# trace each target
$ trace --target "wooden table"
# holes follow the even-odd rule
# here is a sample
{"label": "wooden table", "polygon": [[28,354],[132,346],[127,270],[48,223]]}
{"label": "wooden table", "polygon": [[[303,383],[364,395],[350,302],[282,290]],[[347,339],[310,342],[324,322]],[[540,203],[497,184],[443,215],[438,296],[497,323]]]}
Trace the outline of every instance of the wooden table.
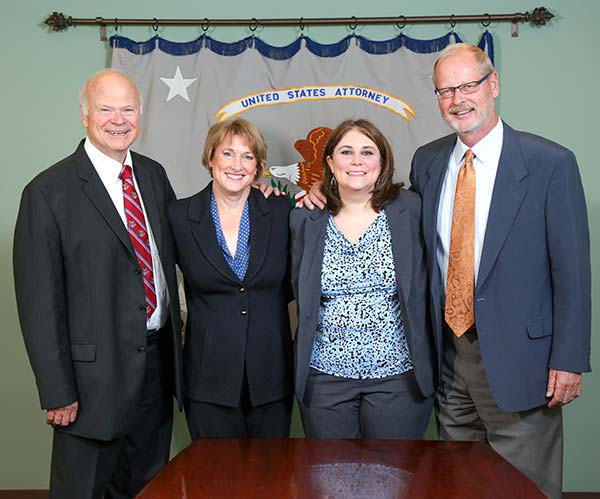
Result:
{"label": "wooden table", "polygon": [[136,497],[140,499],[230,499],[247,498],[304,499],[319,498],[342,499],[512,499],[544,499],[545,497],[534,484],[484,443],[460,442],[365,440],[267,439],[203,439],[192,444],[173,459]]}

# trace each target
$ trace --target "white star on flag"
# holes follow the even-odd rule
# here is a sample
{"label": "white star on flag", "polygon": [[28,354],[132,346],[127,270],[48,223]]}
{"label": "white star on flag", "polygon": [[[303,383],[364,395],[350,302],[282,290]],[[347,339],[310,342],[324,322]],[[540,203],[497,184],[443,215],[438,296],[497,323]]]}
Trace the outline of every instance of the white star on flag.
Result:
{"label": "white star on flag", "polygon": [[179,66],[177,66],[175,74],[173,78],[169,78],[159,77],[169,88],[169,93],[166,100],[167,102],[178,95],[185,99],[186,101],[191,102],[188,95],[187,88],[189,86],[197,80],[197,78],[183,78],[180,70]]}

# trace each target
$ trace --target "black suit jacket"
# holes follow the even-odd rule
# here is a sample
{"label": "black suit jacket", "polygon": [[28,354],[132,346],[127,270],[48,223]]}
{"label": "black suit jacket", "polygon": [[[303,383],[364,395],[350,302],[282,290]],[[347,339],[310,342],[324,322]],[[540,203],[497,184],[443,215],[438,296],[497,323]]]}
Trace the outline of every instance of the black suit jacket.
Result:
{"label": "black suit jacket", "polygon": [[[413,361],[416,380],[422,395],[427,396],[432,394],[436,385],[435,352],[428,314],[428,286],[424,245],[421,227],[421,200],[417,194],[402,189],[397,198],[385,207],[391,234],[397,288],[409,350]],[[305,208],[293,211],[290,221],[292,240],[291,250],[292,260],[292,285],[298,306],[298,330],[296,335],[295,366],[295,389],[298,400],[303,400],[319,313],[321,293],[321,275],[325,243],[326,230],[329,212],[317,209],[310,211]]]}
{"label": "black suit jacket", "polygon": [[215,228],[210,212],[211,183],[204,190],[189,198],[179,200],[169,205],[169,215],[175,240],[178,263],[184,275],[188,313],[184,350],[184,394],[194,400],[235,407],[239,404],[244,372],[246,368],[252,404],[258,405],[284,398],[292,393],[292,344],[287,304],[290,300],[288,264],[288,222],[290,206],[286,199],[271,196],[267,201],[259,191],[252,189],[249,198],[250,230],[250,256],[245,279],[241,282],[229,266],[218,243]]}
{"label": "black suit jacket", "polygon": [[[38,175],[24,188],[15,231],[13,258],[16,295],[21,327],[37,383],[42,409],[57,408],[79,401],[78,419],[64,430],[80,436],[104,440],[114,439],[131,431],[131,415],[141,395],[145,371],[146,320],[144,288],[140,269],[125,226],[85,151],[82,141],[74,153]],[[174,195],[164,169],[155,161],[132,152],[133,167],[163,266],[169,296],[173,359],[173,388],[179,401],[181,391],[181,325],[172,240],[166,217],[167,205]]]}

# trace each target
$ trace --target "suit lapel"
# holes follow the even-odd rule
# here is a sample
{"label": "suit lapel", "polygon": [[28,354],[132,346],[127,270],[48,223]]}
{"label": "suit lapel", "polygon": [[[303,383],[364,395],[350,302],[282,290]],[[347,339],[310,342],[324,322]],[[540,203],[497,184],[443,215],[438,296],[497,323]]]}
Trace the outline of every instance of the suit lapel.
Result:
{"label": "suit lapel", "polygon": [[520,181],[529,174],[522,157],[518,138],[516,132],[504,123],[504,129],[503,144],[494,186],[479,269],[477,283],[477,288],[481,287],[489,274],[509,232],[527,190]]}
{"label": "suit lapel", "polygon": [[[307,258],[303,258],[299,275],[302,279],[298,282],[298,294],[301,300],[320,300],[321,280],[321,275],[324,253],[326,230],[329,216],[329,212],[316,209],[309,215],[304,226],[304,247],[307,254]],[[300,305],[303,310],[314,310],[318,304],[304,303]]]}
{"label": "suit lapel", "polygon": [[413,243],[411,235],[411,230],[408,212],[397,200],[388,206],[385,210],[390,230],[393,259],[394,263],[396,280],[396,285],[401,301],[407,304],[411,287],[412,267],[412,247]]}
{"label": "suit lapel", "polygon": [[210,212],[210,195],[212,187],[212,181],[207,187],[190,199],[188,211],[188,219],[194,223],[191,230],[192,235],[202,253],[210,264],[219,272],[228,279],[238,283],[240,282],[235,274],[226,261],[221,248],[217,240],[215,228]]}
{"label": "suit lapel", "polygon": [[441,285],[439,277],[437,257],[438,235],[437,229],[438,223],[438,209],[442,186],[450,155],[454,148],[456,140],[456,136],[451,134],[432,158],[426,173],[427,178],[420,192],[422,198],[423,220],[423,231],[426,241],[426,245],[429,249],[428,256],[428,267],[432,273],[431,280],[433,291],[436,291],[436,287]]}
{"label": "suit lapel", "polygon": [[265,260],[271,232],[271,221],[267,215],[270,211],[270,207],[267,201],[262,194],[254,189],[252,189],[249,198],[250,226],[250,253],[248,265],[244,281],[248,283],[254,278],[261,268]]}
{"label": "suit lapel", "polygon": [[90,160],[85,152],[82,140],[75,154],[77,171],[80,178],[85,181],[83,191],[98,210],[109,226],[127,249],[133,258],[136,258],[127,230],[104,185],[95,170]]}
{"label": "suit lapel", "polygon": [[145,164],[136,155],[133,159],[134,174],[141,193],[141,195],[145,210],[145,216],[149,221],[152,234],[157,246],[160,251],[161,245],[162,229],[161,225],[160,214],[155,190],[150,178],[149,172]]}

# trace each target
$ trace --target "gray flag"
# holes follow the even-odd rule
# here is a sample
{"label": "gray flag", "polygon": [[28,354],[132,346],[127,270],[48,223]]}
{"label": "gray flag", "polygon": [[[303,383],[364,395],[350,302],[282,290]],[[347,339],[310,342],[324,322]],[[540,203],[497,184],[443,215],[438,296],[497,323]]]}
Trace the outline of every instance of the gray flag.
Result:
{"label": "gray flag", "polygon": [[378,43],[351,36],[338,45],[320,46],[307,39],[299,39],[295,54],[287,58],[281,51],[265,54],[263,41],[247,39],[242,45],[222,44],[206,37],[187,44],[169,44],[159,39],[140,44],[121,38],[113,38],[112,66],[129,74],[139,83],[143,99],[143,128],[134,149],[159,161],[165,166],[178,196],[189,196],[204,187],[211,178],[200,162],[208,126],[219,120],[234,116],[241,116],[255,123],[263,134],[268,146],[268,165],[272,181],[288,187],[292,195],[304,189],[321,175],[320,155],[329,130],[347,118],[368,118],[381,129],[393,147],[396,168],[395,179],[407,183],[411,157],[417,147],[450,132],[439,114],[431,76],[433,64],[440,50],[457,37],[448,35],[433,42],[404,41],[399,48],[391,47],[386,54]]}

